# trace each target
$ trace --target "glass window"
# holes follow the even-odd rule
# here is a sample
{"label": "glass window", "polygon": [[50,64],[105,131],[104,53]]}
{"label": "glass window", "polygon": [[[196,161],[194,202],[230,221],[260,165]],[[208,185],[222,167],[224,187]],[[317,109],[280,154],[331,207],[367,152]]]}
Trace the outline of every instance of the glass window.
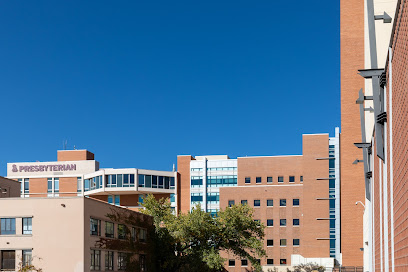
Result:
{"label": "glass window", "polygon": [[286,239],[280,239],[280,246],[286,246],[287,244],[287,243]]}
{"label": "glass window", "polygon": [[299,206],[300,201],[298,200],[300,199],[293,199],[293,206]]}
{"label": "glass window", "polygon": [[248,260],[247,259],[243,259],[242,261],[241,259],[241,266],[248,266]]}
{"label": "glass window", "polygon": [[273,219],[267,219],[267,226],[269,227],[273,226]]}
{"label": "glass window", "polygon": [[245,177],[245,183],[251,183],[251,181],[250,177]]}
{"label": "glass window", "polygon": [[105,227],[105,236],[109,238],[114,238],[114,223],[112,222],[106,222]]}
{"label": "glass window", "polygon": [[267,259],[267,265],[273,265],[274,264],[273,259]]}
{"label": "glass window", "polygon": [[138,176],[138,186],[141,187],[145,187],[145,178],[144,180],[145,176],[140,174]]}
{"label": "glass window", "polygon": [[32,218],[23,218],[23,234],[32,234]]}
{"label": "glass window", "polygon": [[191,200],[192,204],[194,202],[202,202],[203,200],[203,195],[200,193],[191,193]]}
{"label": "glass window", "polygon": [[52,178],[48,178],[47,181],[47,191],[48,193],[52,193]]}
{"label": "glass window", "polygon": [[142,195],[138,195],[138,201],[140,207],[144,202],[144,195],[140,194]]}
{"label": "glass window", "polygon": [[235,259],[229,259],[229,264],[228,264],[230,267],[234,267],[235,265]]}
{"label": "glass window", "polygon": [[10,270],[14,271],[15,269],[15,264],[16,260],[15,259],[15,250],[1,250],[1,270],[6,271],[10,271]]}
{"label": "glass window", "polygon": [[260,207],[260,200],[254,200],[254,207]]}
{"label": "glass window", "polygon": [[233,200],[229,200],[228,203],[229,208],[230,207],[234,205],[235,205],[235,201]]}
{"label": "glass window", "polygon": [[152,176],[150,175],[145,175],[145,187],[150,188],[152,187]]}
{"label": "glass window", "polygon": [[256,183],[261,183],[262,181],[261,177],[256,177]]}
{"label": "glass window", "polygon": [[284,182],[284,177],[283,176],[279,176],[278,179],[278,181],[279,183]]}
{"label": "glass window", "polygon": [[147,236],[147,230],[145,229],[140,229],[139,232],[139,241],[142,242],[146,242]]}
{"label": "glass window", "polygon": [[59,178],[54,178],[54,192],[59,192]]}
{"label": "glass window", "polygon": [[16,219],[14,218],[1,218],[0,222],[1,228],[0,234],[3,235],[15,235],[16,233],[16,222],[15,224]]}
{"label": "glass window", "polygon": [[118,224],[118,239],[126,239],[126,226],[122,224]]}
{"label": "glass window", "polygon": [[285,207],[286,205],[286,199],[280,199],[280,205],[281,207]]}
{"label": "glass window", "polygon": [[152,176],[152,188],[157,188],[158,185],[157,180],[157,176]]}
{"label": "glass window", "polygon": [[159,176],[158,179],[158,188],[164,188],[164,180],[163,176]]}
{"label": "glass window", "polygon": [[298,219],[293,219],[293,226],[299,226],[300,222],[300,220]]}
{"label": "glass window", "polygon": [[280,219],[280,226],[286,226],[286,219]]}
{"label": "glass window", "polygon": [[32,261],[32,250],[23,250],[22,253],[22,263],[23,267],[26,267],[31,265]]}
{"label": "glass window", "polygon": [[273,177],[267,177],[267,183],[272,183],[273,181]]}
{"label": "glass window", "polygon": [[267,246],[269,247],[273,246],[273,239],[268,239],[267,242]]}
{"label": "glass window", "polygon": [[98,219],[90,218],[90,234],[93,235],[99,236],[101,231],[101,221]]}
{"label": "glass window", "polygon": [[286,265],[287,263],[286,259],[280,259],[280,265]]}
{"label": "glass window", "polygon": [[125,270],[126,268],[126,262],[127,254],[122,252],[118,252],[118,270]]}
{"label": "glass window", "polygon": [[267,206],[269,207],[273,207],[273,199],[268,199],[267,202]]}
{"label": "glass window", "polygon": [[289,176],[289,182],[295,182],[295,176]]}
{"label": "glass window", "polygon": [[293,239],[293,246],[299,246],[300,244],[300,239]]}
{"label": "glass window", "polygon": [[93,270],[100,270],[100,250],[91,250],[91,265],[90,269]]}
{"label": "glass window", "polygon": [[113,204],[113,196],[112,195],[108,195],[108,202],[109,204]]}
{"label": "glass window", "polygon": [[27,194],[29,193],[29,178],[25,178],[24,181],[24,193]]}
{"label": "glass window", "polygon": [[300,176],[300,182],[303,182],[303,176]]}
{"label": "glass window", "polygon": [[90,183],[89,179],[85,179],[84,184],[84,191],[89,191],[90,189]]}
{"label": "glass window", "polygon": [[115,201],[115,205],[118,206],[120,205],[120,195],[115,195],[114,197]]}
{"label": "glass window", "polygon": [[129,176],[127,174],[123,175],[124,174],[120,174],[116,175],[117,177],[117,187],[126,187],[126,185],[124,183],[124,176],[127,177]]}
{"label": "glass window", "polygon": [[198,188],[203,186],[203,179],[200,175],[200,177],[191,177],[191,187],[194,188]]}
{"label": "glass window", "polygon": [[81,177],[77,177],[77,192],[82,192],[82,178]]}
{"label": "glass window", "polygon": [[248,201],[246,200],[241,200],[241,204],[243,205],[247,205]]}
{"label": "glass window", "polygon": [[129,176],[130,180],[130,186],[132,186],[133,187],[135,183],[135,175],[134,174],[130,174]]}
{"label": "glass window", "polygon": [[170,189],[175,189],[175,178],[174,177],[170,177]]}
{"label": "glass window", "polygon": [[114,266],[114,252],[112,251],[106,251],[105,254],[105,270],[113,270]]}
{"label": "glass window", "polygon": [[165,189],[169,189],[170,187],[170,177],[164,177],[164,187]]}

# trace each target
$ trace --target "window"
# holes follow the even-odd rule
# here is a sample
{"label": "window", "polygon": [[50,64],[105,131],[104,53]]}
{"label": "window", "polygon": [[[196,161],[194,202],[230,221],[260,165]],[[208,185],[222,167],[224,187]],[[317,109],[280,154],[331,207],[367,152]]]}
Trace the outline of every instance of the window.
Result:
{"label": "window", "polygon": [[293,226],[299,226],[300,220],[298,219],[293,219]]}
{"label": "window", "polygon": [[99,236],[101,232],[101,221],[97,219],[91,218],[90,221],[90,234],[92,235]]}
{"label": "window", "polygon": [[280,199],[280,205],[281,207],[285,207],[286,205],[286,199]]}
{"label": "window", "polygon": [[293,246],[299,246],[300,244],[300,239],[293,239]]}
{"label": "window", "polygon": [[47,181],[47,191],[48,193],[52,193],[52,185],[53,181],[52,183],[52,178],[48,178]]}
{"label": "window", "polygon": [[122,224],[118,224],[118,239],[126,239],[126,226]]}
{"label": "window", "polygon": [[54,178],[54,192],[59,192],[59,178]]}
{"label": "window", "polygon": [[243,259],[242,261],[241,259],[241,266],[248,266],[248,260],[247,259]]}
{"label": "window", "polygon": [[137,242],[137,229],[134,227],[132,227],[131,234],[131,240],[135,242],[136,240]]}
{"label": "window", "polygon": [[273,259],[267,259],[267,265],[273,265],[274,264]]}
{"label": "window", "polygon": [[25,178],[24,181],[24,194],[29,194],[29,178]]}
{"label": "window", "polygon": [[267,245],[268,247],[272,247],[273,245],[273,239],[268,239],[267,241]]}
{"label": "window", "polygon": [[254,200],[254,207],[260,207],[260,200]]}
{"label": "window", "polygon": [[261,183],[262,181],[261,177],[256,177],[256,183]]}
{"label": "window", "polygon": [[144,178],[145,176],[141,174],[139,174],[138,177],[138,187],[145,187],[145,182]]}
{"label": "window", "polygon": [[114,196],[115,202],[113,203],[117,206],[120,206],[120,195],[116,195]]}
{"label": "window", "polygon": [[303,176],[300,176],[300,182],[303,182]]}
{"label": "window", "polygon": [[289,176],[289,182],[295,182],[295,176]]}
{"label": "window", "polygon": [[299,206],[300,202],[299,199],[293,199],[293,206]]}
{"label": "window", "polygon": [[144,202],[144,196],[145,195],[141,194],[139,195],[138,196],[138,205],[141,206]]}
{"label": "window", "polygon": [[201,176],[192,176],[191,179],[191,188],[198,188],[203,187],[203,177]]}
{"label": "window", "polygon": [[234,205],[235,205],[235,201],[233,200],[229,200],[228,203],[229,208],[230,207]]}
{"label": "window", "polygon": [[2,250],[1,253],[1,270],[10,270],[14,271],[15,269],[15,251],[13,250]]}
{"label": "window", "polygon": [[251,181],[250,177],[245,177],[245,182],[246,184],[251,183]]}
{"label": "window", "polygon": [[106,251],[105,254],[105,270],[113,270],[114,266],[114,252],[112,251]]}
{"label": "window", "polygon": [[286,239],[280,239],[280,246],[286,246],[287,242]]}
{"label": "window", "polygon": [[143,254],[139,255],[140,271],[142,272],[147,270],[146,261],[146,255],[141,255]]}
{"label": "window", "polygon": [[100,270],[100,250],[91,250],[91,265],[90,270]]}
{"label": "window", "polygon": [[23,232],[21,233],[26,234],[32,234],[32,218],[24,218],[22,219],[23,225]]}
{"label": "window", "polygon": [[259,223],[260,223],[260,220],[258,219],[254,219],[254,222]]}
{"label": "window", "polygon": [[140,229],[139,234],[139,241],[142,242],[146,242],[147,236],[147,230],[145,229]]}
{"label": "window", "polygon": [[273,177],[267,177],[267,183],[272,183],[273,181]]}
{"label": "window", "polygon": [[106,222],[105,225],[105,236],[109,238],[114,238],[114,223],[112,222]]}
{"label": "window", "polygon": [[82,192],[82,178],[81,177],[77,177],[77,192]]}
{"label": "window", "polygon": [[287,263],[286,259],[280,259],[280,265],[286,265]]}
{"label": "window", "polygon": [[287,224],[286,223],[286,219],[280,219],[280,226],[286,226]]}
{"label": "window", "polygon": [[279,176],[278,179],[278,183],[280,183],[284,182],[284,177],[283,176]]}
{"label": "window", "polygon": [[272,227],[273,225],[273,219],[267,219],[267,225],[268,227]]}
{"label": "window", "polygon": [[267,206],[269,207],[273,207],[273,199],[268,199],[267,202]]}
{"label": "window", "polygon": [[30,266],[32,261],[32,250],[23,250],[22,253],[22,261],[23,267],[26,266]]}
{"label": "window", "polygon": [[248,201],[246,200],[241,200],[241,204],[243,205],[247,205],[248,203]]}
{"label": "window", "polygon": [[15,235],[16,233],[16,222],[15,224],[16,219],[14,218],[1,218],[0,222],[1,228],[0,234],[3,235]]}
{"label": "window", "polygon": [[118,270],[125,270],[126,268],[126,253],[120,252],[118,252]]}
{"label": "window", "polygon": [[233,267],[235,266],[235,259],[229,259],[228,266]]}

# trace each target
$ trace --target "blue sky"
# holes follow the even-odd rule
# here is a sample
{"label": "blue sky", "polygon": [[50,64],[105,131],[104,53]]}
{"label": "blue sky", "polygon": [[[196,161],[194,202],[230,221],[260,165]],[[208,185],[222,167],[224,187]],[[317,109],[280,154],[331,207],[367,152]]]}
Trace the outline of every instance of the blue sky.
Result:
{"label": "blue sky", "polygon": [[68,148],[87,149],[94,152],[102,167],[131,167],[164,170],[170,170],[180,154],[204,155],[213,154],[227,154],[231,156],[302,154],[302,133],[334,133],[334,127],[340,125],[339,30],[339,1],[223,1],[1,1],[0,6],[0,82],[1,94],[0,175],[6,175],[6,162],[41,161],[53,161],[64,140],[68,141]]}

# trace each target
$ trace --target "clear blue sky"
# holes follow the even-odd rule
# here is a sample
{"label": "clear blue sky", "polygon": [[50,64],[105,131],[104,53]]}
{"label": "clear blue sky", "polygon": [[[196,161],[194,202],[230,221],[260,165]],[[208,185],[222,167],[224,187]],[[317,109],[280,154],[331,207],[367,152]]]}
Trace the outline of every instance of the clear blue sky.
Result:
{"label": "clear blue sky", "polygon": [[87,149],[94,152],[102,167],[131,167],[162,170],[170,170],[180,154],[204,155],[213,154],[227,154],[232,156],[301,154],[302,133],[334,133],[334,127],[340,125],[339,33],[339,1],[268,0],[260,1],[71,1],[27,1],[1,1],[0,6],[0,84],[1,92],[0,175],[6,175],[6,162],[43,161],[56,161],[56,151],[62,149],[63,140],[68,140],[68,148]]}

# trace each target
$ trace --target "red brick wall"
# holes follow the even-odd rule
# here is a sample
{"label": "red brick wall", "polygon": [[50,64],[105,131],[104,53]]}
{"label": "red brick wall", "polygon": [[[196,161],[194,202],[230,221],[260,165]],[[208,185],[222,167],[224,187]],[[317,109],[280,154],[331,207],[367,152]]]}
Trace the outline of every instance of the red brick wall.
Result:
{"label": "red brick wall", "polygon": [[182,212],[188,212],[190,209],[190,161],[194,159],[192,157],[188,155],[189,156],[178,156],[177,159],[178,180],[177,187],[177,192],[178,196],[177,201],[178,210]]}
{"label": "red brick wall", "polygon": [[86,150],[61,150],[57,152],[58,161],[71,161],[90,160],[94,160],[94,155],[93,153]]}

